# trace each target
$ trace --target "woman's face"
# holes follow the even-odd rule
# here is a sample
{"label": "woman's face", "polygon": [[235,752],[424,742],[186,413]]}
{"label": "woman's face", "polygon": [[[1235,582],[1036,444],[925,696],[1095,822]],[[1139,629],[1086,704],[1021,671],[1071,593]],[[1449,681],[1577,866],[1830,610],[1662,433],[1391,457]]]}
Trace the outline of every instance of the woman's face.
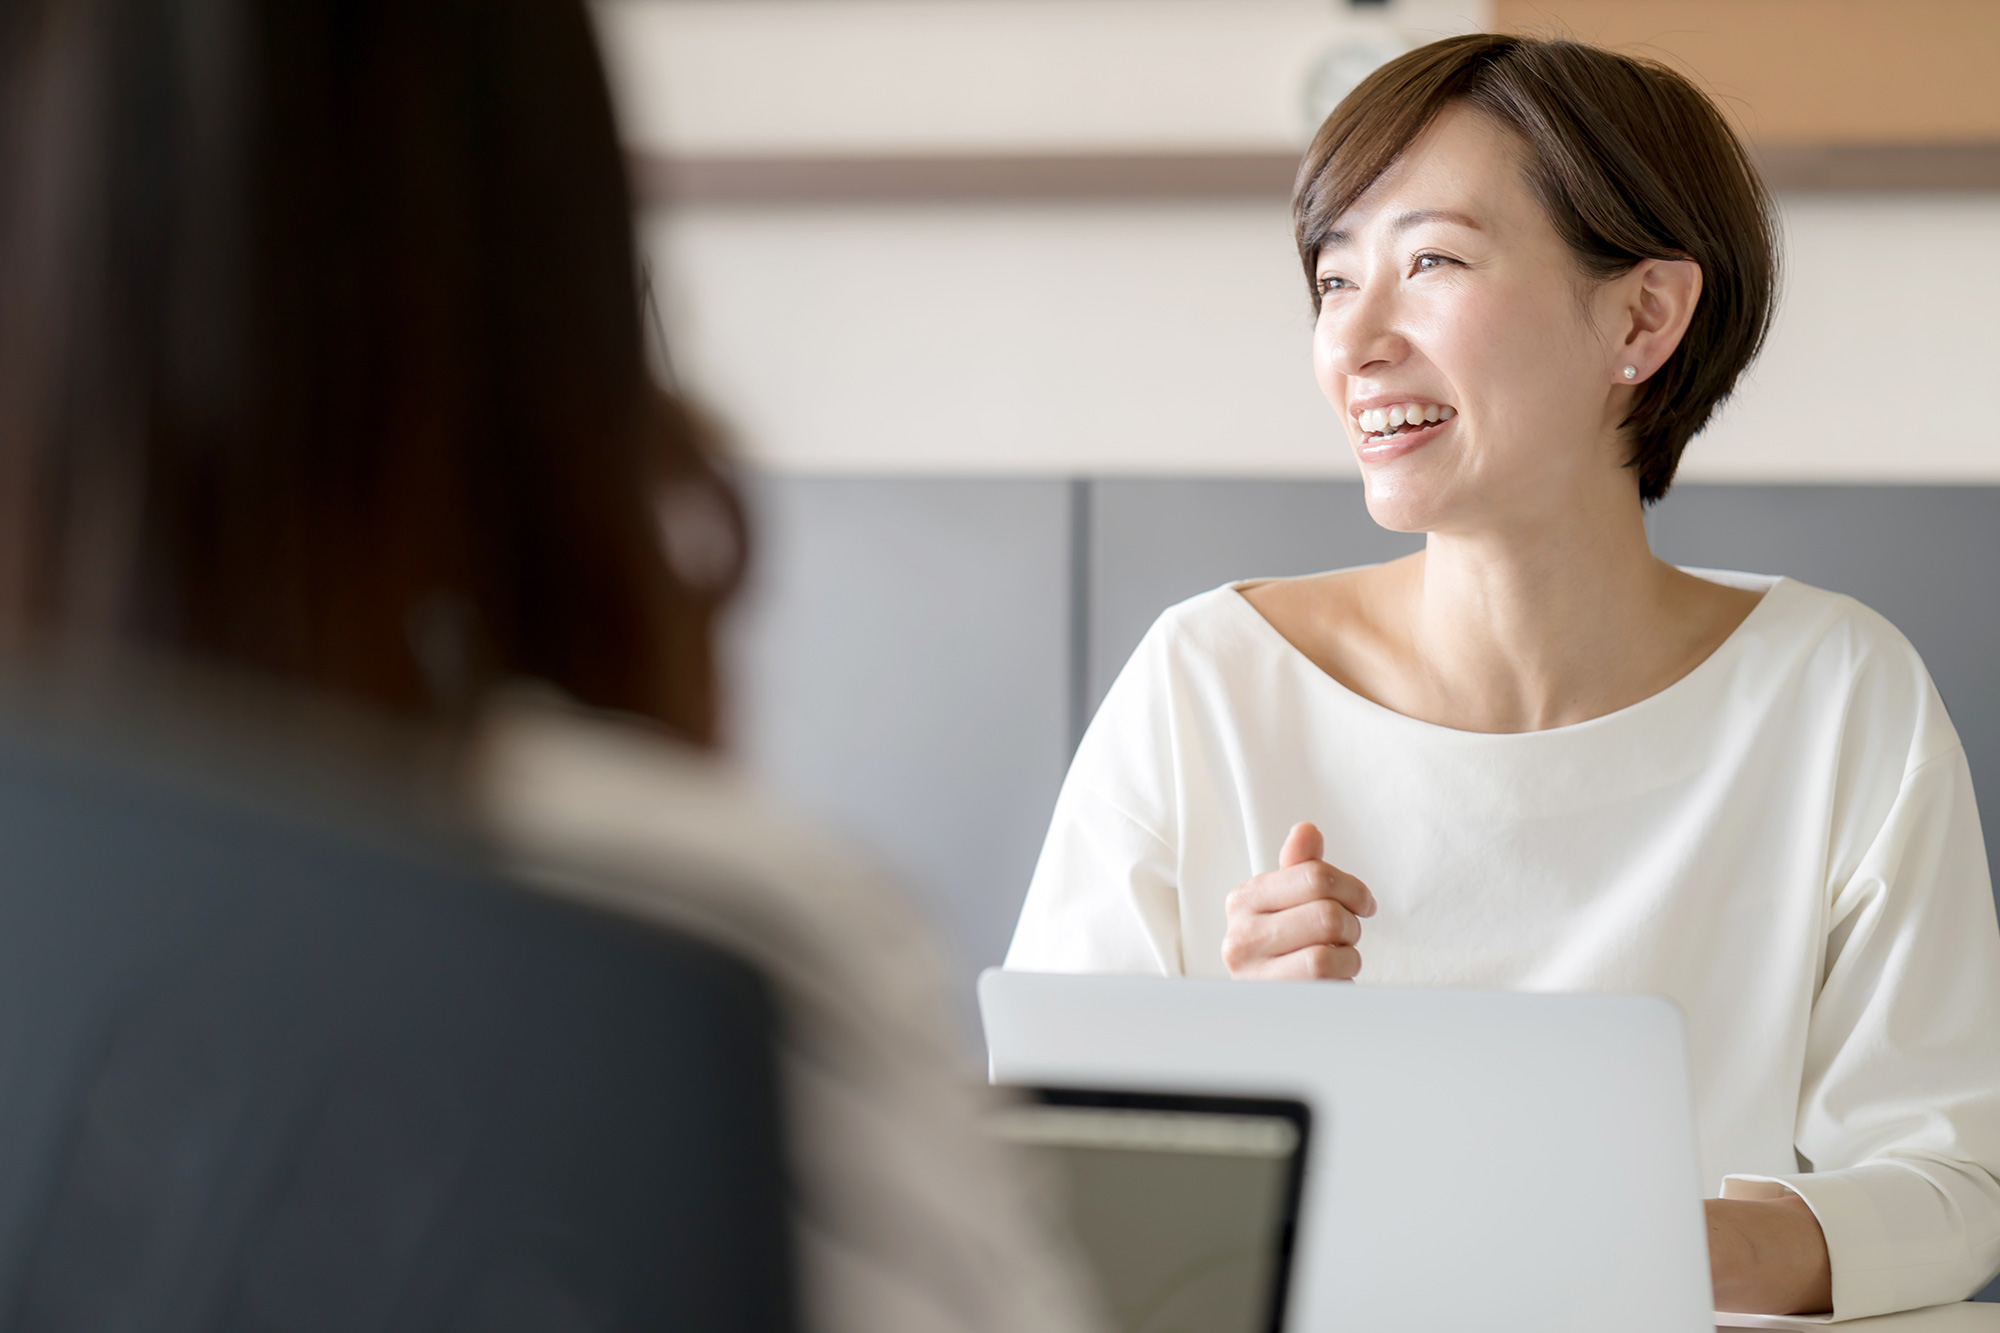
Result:
{"label": "woman's face", "polygon": [[[1478,112],[1452,106],[1344,216],[1318,258],[1317,278],[1323,299],[1315,333],[1315,370],[1323,391],[1341,416],[1362,471],[1370,513],[1382,526],[1401,531],[1479,531],[1537,523],[1597,492],[1638,494],[1617,429],[1633,392],[1619,381],[1632,358],[1628,308],[1634,283],[1589,284],[1524,183],[1519,138]],[[1423,425],[1390,425],[1412,404],[1422,410]]]}

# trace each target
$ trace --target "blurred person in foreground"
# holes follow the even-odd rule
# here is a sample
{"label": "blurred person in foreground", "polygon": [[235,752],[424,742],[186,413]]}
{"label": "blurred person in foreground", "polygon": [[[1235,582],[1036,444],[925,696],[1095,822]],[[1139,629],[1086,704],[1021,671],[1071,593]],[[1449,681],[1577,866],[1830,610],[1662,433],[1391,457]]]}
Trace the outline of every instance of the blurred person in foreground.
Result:
{"label": "blurred person in foreground", "polygon": [[[579,0],[24,0],[0,10],[0,630],[6,649],[81,668],[161,655],[367,709],[453,738],[465,801],[515,863],[548,888],[710,937],[764,967],[784,1004],[784,1068],[806,1325],[826,1330],[1037,1330],[1079,1327],[1070,1280],[1041,1240],[1037,1212],[979,1126],[980,1092],[951,1062],[932,945],[884,887],[762,805],[717,760],[713,629],[745,559],[741,510],[688,411],[653,386],[646,369],[628,190],[603,77]],[[729,892],[701,899],[678,885],[720,882]]]}
{"label": "blurred person in foreground", "polygon": [[1665,994],[1685,1013],[1705,1182],[1714,1297],[1719,1310],[1864,1316],[1966,1298],[2000,1271],[2000,938],[1967,758],[1920,658],[1888,621],[1848,598],[1771,575],[1677,569],[1650,550],[1644,512],[1668,491],[1682,453],[1758,351],[1776,299],[1778,228],[1753,163],[1714,104],[1667,67],[1569,41],[1476,34],[1431,43],[1385,64],[1335,108],[1304,157],[1294,203],[1295,238],[1315,311],[1314,364],[1381,526],[1427,535],[1423,552],[1378,566],[1229,584],[1166,611],[1119,676],[1077,750],[1007,963],[1024,969],[1337,979],[1511,990]]}

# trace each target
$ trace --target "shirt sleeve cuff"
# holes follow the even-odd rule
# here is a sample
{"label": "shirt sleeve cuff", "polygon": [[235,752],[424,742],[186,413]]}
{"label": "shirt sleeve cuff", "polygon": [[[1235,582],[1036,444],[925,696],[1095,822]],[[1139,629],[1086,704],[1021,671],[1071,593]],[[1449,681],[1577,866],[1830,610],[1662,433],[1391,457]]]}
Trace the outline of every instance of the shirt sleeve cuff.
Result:
{"label": "shirt sleeve cuff", "polygon": [[1789,1193],[1802,1198],[1818,1220],[1828,1249],[1832,1281],[1832,1313],[1818,1316],[1793,1316],[1800,1322],[1839,1322],[1964,1299],[1958,1272],[1963,1263],[1937,1255],[1952,1251],[1951,1236],[1929,1236],[1930,1244],[1912,1247],[1909,1222],[1943,1220],[1937,1187],[1917,1173],[1893,1163],[1877,1162],[1833,1171],[1786,1176],[1731,1175],[1723,1178],[1721,1198],[1754,1200],[1780,1198]]}

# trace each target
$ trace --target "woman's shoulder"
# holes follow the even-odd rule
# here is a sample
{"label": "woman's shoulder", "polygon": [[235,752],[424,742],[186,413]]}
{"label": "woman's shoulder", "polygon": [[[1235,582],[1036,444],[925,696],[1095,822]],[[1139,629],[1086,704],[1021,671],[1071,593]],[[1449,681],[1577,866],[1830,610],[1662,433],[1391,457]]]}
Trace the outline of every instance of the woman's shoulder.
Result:
{"label": "woman's shoulder", "polygon": [[1890,619],[1856,598],[1785,577],[1691,568],[1688,572],[1718,582],[1766,589],[1762,601],[1733,637],[1734,656],[1745,679],[1761,679],[1790,706],[1822,710],[1845,726],[1877,732],[1883,742],[1907,747],[1913,763],[1957,747],[1958,741],[1918,650]]}
{"label": "woman's shoulder", "polygon": [[1741,628],[1741,636],[1762,646],[1792,654],[1840,657],[1854,667],[1923,672],[1921,657],[1908,639],[1889,619],[1853,596],[1820,588],[1789,577],[1687,567],[1686,572],[1709,581],[1764,592],[1761,602]]}
{"label": "woman's shoulder", "polygon": [[1221,638],[1231,638],[1238,632],[1245,584],[1240,581],[1231,581],[1172,604],[1159,613],[1148,632],[1145,642],[1168,646],[1209,643]]}
{"label": "woman's shoulder", "polygon": [[1179,690],[1188,678],[1211,676],[1252,648],[1255,615],[1235,583],[1226,583],[1175,603],[1160,611],[1128,655],[1113,684],[1107,700]]}
{"label": "woman's shoulder", "polygon": [[1095,712],[1091,730],[1156,732],[1168,713],[1193,700],[1226,698],[1234,694],[1240,682],[1259,676],[1275,654],[1289,651],[1233,582],[1190,597],[1161,611],[1124,661]]}
{"label": "woman's shoulder", "polygon": [[1283,626],[1307,611],[1322,618],[1359,598],[1362,582],[1386,567],[1366,566],[1295,576],[1236,579],[1171,606],[1159,615],[1134,656],[1148,654],[1189,666],[1248,659],[1293,658],[1298,654]]}
{"label": "woman's shoulder", "polygon": [[1378,624],[1370,603],[1379,600],[1381,583],[1399,576],[1396,562],[1290,577],[1234,580],[1163,610],[1131,655],[1106,701],[1148,717],[1156,713],[1163,697],[1235,716],[1269,710],[1282,698],[1336,708],[1362,702],[1359,695],[1324,688],[1328,678],[1347,686],[1346,656],[1380,655]]}

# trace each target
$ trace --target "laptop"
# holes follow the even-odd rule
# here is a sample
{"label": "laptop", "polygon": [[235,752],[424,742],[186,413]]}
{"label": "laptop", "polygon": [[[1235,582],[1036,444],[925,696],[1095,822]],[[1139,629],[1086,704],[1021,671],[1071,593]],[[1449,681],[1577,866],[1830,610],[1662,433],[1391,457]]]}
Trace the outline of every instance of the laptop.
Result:
{"label": "laptop", "polygon": [[1025,1086],[1118,1088],[1142,1093],[1293,1099],[1310,1108],[1311,1124],[1284,1328],[1297,1331],[1544,1333],[1705,1333],[1713,1328],[1699,1169],[1682,1022],[1671,1002],[1652,997],[1512,994],[1339,985],[1053,975],[986,971],[978,992],[994,1081]]}
{"label": "laptop", "polygon": [[1312,1113],[1300,1100],[1053,1088],[1023,1089],[993,1117],[992,1130],[1043,1166],[1066,1206],[1070,1242],[1097,1291],[1102,1324],[1113,1333],[1198,1330],[1202,1333],[1278,1333],[1282,1326]]}

